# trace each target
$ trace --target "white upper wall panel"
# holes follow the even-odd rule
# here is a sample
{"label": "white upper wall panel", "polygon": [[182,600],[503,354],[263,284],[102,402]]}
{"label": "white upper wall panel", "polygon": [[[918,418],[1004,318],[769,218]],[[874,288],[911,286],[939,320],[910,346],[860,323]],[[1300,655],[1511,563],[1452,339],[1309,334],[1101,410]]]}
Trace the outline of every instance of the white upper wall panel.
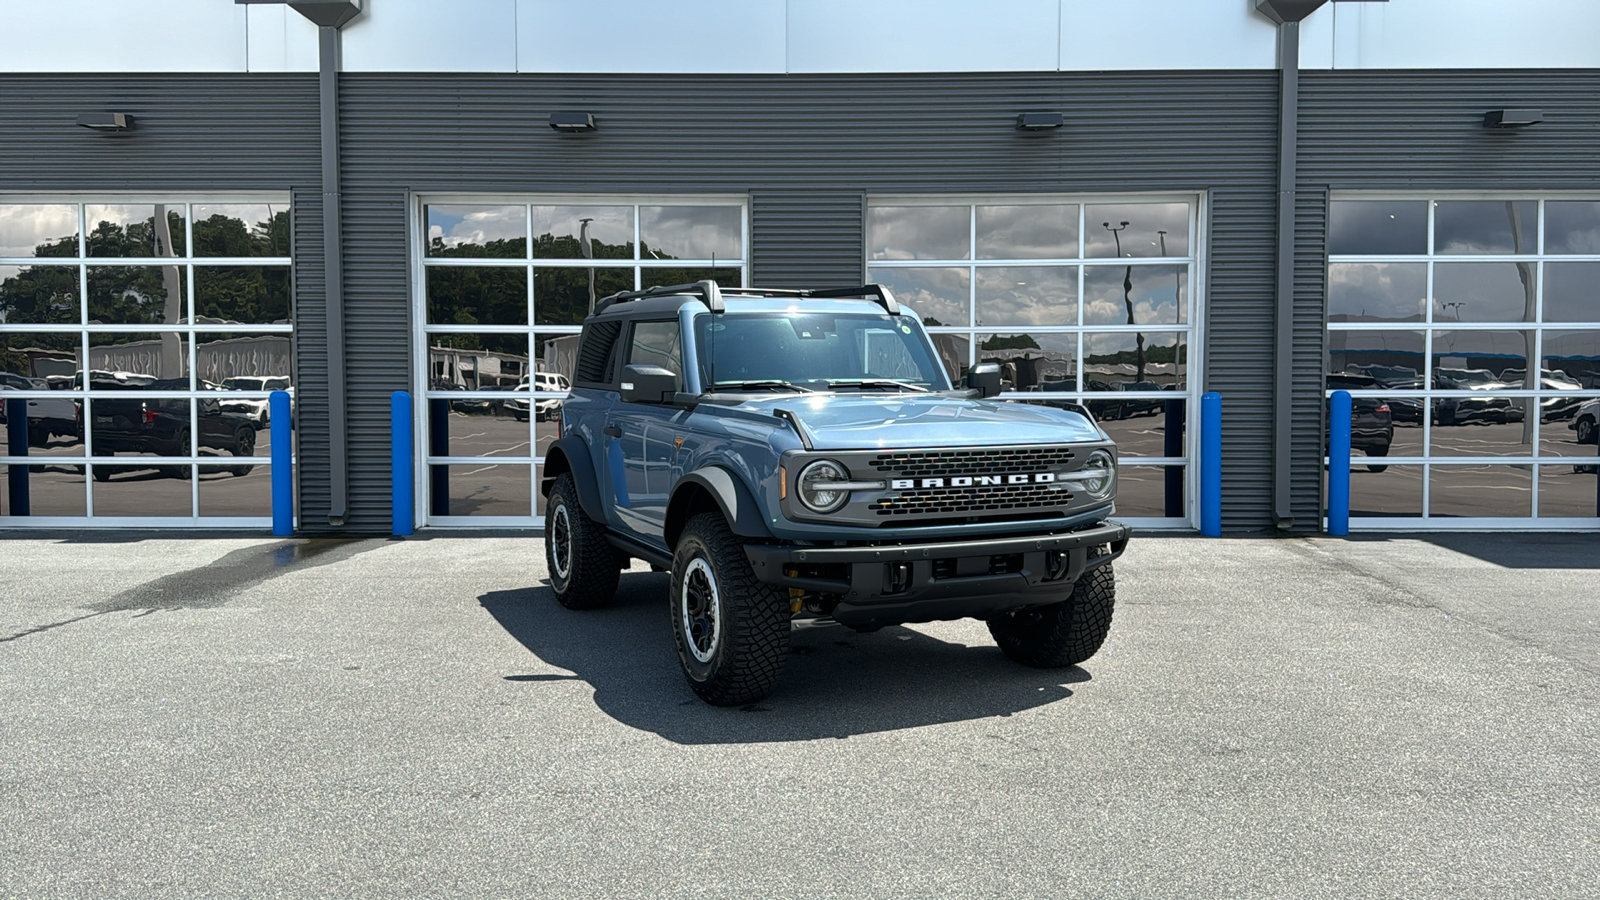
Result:
{"label": "white upper wall panel", "polygon": [[1334,6],[1334,68],[1600,68],[1600,0],[1396,0],[1388,3],[1340,3]]}
{"label": "white upper wall panel", "polygon": [[785,0],[675,0],[671,2],[642,2],[638,0],[517,0],[518,68],[526,72],[720,73],[781,73],[785,71]]}
{"label": "white upper wall panel", "polygon": [[1060,66],[1064,70],[1268,69],[1276,67],[1276,25],[1252,11],[1254,6],[1247,0],[1061,0]]}
{"label": "white upper wall panel", "polygon": [[317,71],[319,67],[319,42],[317,26],[284,5],[272,4],[254,4],[244,7],[248,12],[248,70],[252,72],[296,72]]}
{"label": "white upper wall panel", "polygon": [[1300,26],[1300,38],[1299,59],[1300,67],[1304,69],[1330,69],[1333,65],[1334,27],[1335,4],[1325,5],[1305,19]]}
{"label": "white upper wall panel", "polygon": [[211,0],[0,0],[0,72],[243,72],[246,67],[246,7]]}
{"label": "white upper wall panel", "polygon": [[790,0],[788,7],[788,71],[793,73],[848,72],[1048,71],[1059,68],[1059,0],[809,0]]}
{"label": "white upper wall panel", "polygon": [[515,72],[517,60],[517,0],[365,0],[362,13],[343,27],[342,68],[346,71],[420,72],[424,71]]}

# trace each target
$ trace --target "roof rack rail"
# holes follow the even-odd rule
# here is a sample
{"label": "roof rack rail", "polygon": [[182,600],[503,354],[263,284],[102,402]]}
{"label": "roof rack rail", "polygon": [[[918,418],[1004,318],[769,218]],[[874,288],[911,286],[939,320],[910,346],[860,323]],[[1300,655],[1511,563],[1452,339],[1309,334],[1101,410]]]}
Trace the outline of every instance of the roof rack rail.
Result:
{"label": "roof rack rail", "polygon": [[[891,292],[883,286],[873,282],[859,287],[810,290],[776,289],[747,287],[729,288],[728,292],[735,295],[770,297],[791,297],[807,299],[858,298],[873,298],[891,315],[899,315],[901,310]],[[699,296],[712,313],[725,312],[722,291],[714,281],[705,280],[690,284],[654,287],[640,291],[619,292],[605,297],[597,303],[594,314],[598,315],[615,304],[661,296],[689,294]]]}
{"label": "roof rack rail", "polygon": [[869,283],[859,287],[816,290],[802,292],[803,296],[820,299],[825,298],[839,298],[874,297],[889,315],[900,315],[900,308],[892,294],[886,287],[875,283]]}
{"label": "roof rack rail", "polygon": [[703,280],[695,283],[666,286],[657,286],[639,291],[618,292],[601,299],[596,305],[594,314],[598,315],[615,304],[661,296],[681,294],[698,295],[712,313],[721,313],[725,309],[720,290],[715,281]]}

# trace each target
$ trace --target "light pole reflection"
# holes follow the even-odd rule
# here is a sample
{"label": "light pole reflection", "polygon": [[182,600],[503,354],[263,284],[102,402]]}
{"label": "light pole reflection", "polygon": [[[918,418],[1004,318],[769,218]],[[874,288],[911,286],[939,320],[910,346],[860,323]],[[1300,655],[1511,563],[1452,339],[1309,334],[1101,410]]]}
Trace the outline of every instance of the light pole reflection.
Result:
{"label": "light pole reflection", "polygon": [[[1123,284],[1125,305],[1127,313],[1127,324],[1136,325],[1133,305],[1131,301],[1131,263],[1125,266],[1125,275]],[[1142,333],[1136,333],[1136,381],[1144,382],[1146,365],[1144,346],[1144,339]],[[1120,246],[1120,232],[1128,227],[1129,221],[1121,221],[1118,227],[1112,227],[1109,222],[1103,222],[1103,227],[1112,233],[1118,258],[1122,257]]]}

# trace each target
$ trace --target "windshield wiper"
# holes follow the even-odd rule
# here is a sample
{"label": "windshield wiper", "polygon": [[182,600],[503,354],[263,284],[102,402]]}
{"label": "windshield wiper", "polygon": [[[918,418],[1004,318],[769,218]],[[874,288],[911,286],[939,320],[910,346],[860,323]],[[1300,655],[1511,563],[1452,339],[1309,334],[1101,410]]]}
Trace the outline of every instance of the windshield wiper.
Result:
{"label": "windshield wiper", "polygon": [[734,383],[717,383],[716,390],[730,389],[735,390],[780,390],[785,389],[800,392],[815,392],[811,388],[781,380],[756,380]]}
{"label": "windshield wiper", "polygon": [[929,388],[923,386],[896,380],[884,379],[867,379],[835,380],[829,379],[829,388],[852,387],[863,389],[893,388],[918,392],[931,392]]}

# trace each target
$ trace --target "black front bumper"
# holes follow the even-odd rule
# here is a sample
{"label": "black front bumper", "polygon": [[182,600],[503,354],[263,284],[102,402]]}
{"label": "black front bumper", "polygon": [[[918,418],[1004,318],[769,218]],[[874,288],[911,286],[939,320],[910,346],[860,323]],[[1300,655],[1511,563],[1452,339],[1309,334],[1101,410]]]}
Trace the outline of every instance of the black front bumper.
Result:
{"label": "black front bumper", "polygon": [[[1124,552],[1131,528],[1119,522],[1109,521],[1068,533],[989,538],[978,540],[872,546],[831,547],[751,544],[745,547],[756,576],[765,583],[841,598],[831,616],[840,623],[867,630],[892,624],[987,616],[1020,608],[1060,602],[1068,597],[1077,578],[1087,570],[1109,563]],[[1092,548],[1109,547],[1106,555],[1090,556]]]}

